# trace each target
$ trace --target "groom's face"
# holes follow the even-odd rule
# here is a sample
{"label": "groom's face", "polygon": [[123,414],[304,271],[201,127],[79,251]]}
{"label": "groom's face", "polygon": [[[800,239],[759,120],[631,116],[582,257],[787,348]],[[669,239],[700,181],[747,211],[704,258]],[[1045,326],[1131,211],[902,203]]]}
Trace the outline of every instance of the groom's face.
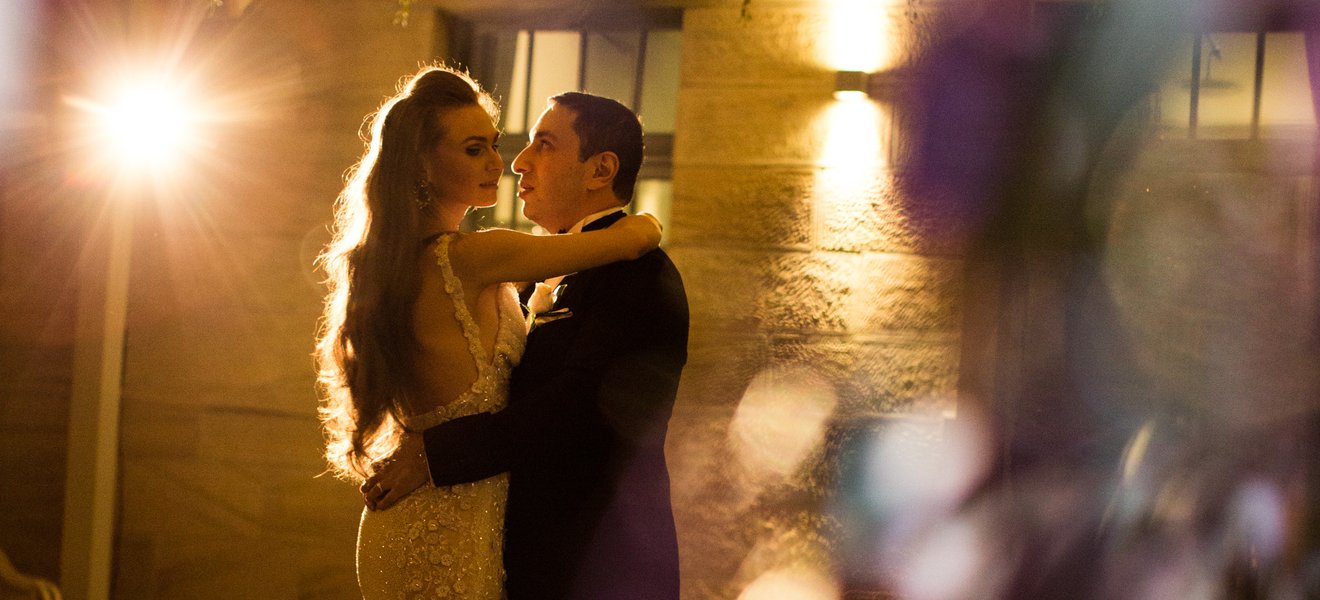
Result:
{"label": "groom's face", "polygon": [[578,220],[581,207],[585,205],[587,186],[590,175],[587,161],[580,160],[580,139],[572,127],[577,114],[571,109],[552,103],[536,122],[530,132],[530,144],[517,155],[512,164],[513,170],[520,174],[519,195],[524,201],[524,216],[552,232],[568,229]]}

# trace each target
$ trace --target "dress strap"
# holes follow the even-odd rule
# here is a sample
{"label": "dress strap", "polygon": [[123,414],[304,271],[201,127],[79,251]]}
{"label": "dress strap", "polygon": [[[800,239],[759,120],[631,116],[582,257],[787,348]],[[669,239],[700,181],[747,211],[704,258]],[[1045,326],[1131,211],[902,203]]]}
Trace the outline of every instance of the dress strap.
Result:
{"label": "dress strap", "polygon": [[488,363],[480,338],[479,328],[466,303],[465,296],[461,282],[454,273],[450,262],[449,249],[450,243],[457,234],[453,233],[445,233],[440,236],[434,248],[438,266],[440,267],[443,280],[444,288],[449,295],[454,306],[456,318],[460,324],[467,341],[479,373],[483,370]]}

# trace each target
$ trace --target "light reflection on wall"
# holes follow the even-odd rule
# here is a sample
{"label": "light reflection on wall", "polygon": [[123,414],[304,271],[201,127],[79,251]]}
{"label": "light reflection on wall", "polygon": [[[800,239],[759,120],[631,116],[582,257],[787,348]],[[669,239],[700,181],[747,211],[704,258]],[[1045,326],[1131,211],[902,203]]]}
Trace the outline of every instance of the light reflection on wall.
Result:
{"label": "light reflection on wall", "polygon": [[826,134],[820,157],[821,164],[826,167],[846,171],[845,175],[868,170],[878,170],[886,166],[882,153],[881,126],[888,123],[890,115],[889,110],[882,110],[881,106],[865,97],[848,97],[832,103],[825,112]]}
{"label": "light reflection on wall", "polygon": [[[831,178],[846,178],[853,190],[860,192],[878,169],[882,168],[880,126],[887,123],[888,114],[882,115],[879,105],[863,95],[850,95],[832,102],[823,113],[825,137],[818,162],[829,172],[824,175]],[[870,0],[825,0],[824,5],[827,11],[822,39],[827,40],[822,46],[827,54],[822,59],[823,66],[834,71],[857,71],[869,73],[892,66],[895,53],[893,49],[899,40],[890,22],[882,20],[881,3]]]}
{"label": "light reflection on wall", "polygon": [[[823,141],[817,159],[816,189],[824,191],[818,199],[817,214],[838,221],[863,222],[884,195],[882,183],[889,168],[888,151],[893,114],[891,105],[883,105],[863,94],[848,94],[829,103],[817,117]],[[871,0],[825,0],[824,6],[827,11],[826,31],[822,32],[826,54],[822,61],[826,68],[837,71],[858,71],[870,73],[893,67],[900,47],[908,41],[888,18],[891,11],[884,3]]]}
{"label": "light reflection on wall", "polygon": [[[822,114],[824,138],[815,175],[815,188],[818,192],[815,209],[821,234],[819,240],[824,249],[847,247],[858,240],[842,239],[835,232],[846,231],[868,237],[875,234],[863,227],[861,231],[855,224],[872,222],[877,209],[887,218],[901,218],[891,208],[884,205],[891,196],[886,189],[890,181],[886,173],[888,166],[883,147],[882,133],[889,129],[889,107],[884,107],[865,97],[831,101]],[[848,277],[853,293],[867,296],[848,300],[844,316],[852,333],[861,332],[856,324],[863,323],[878,310],[888,310],[875,305],[866,274],[860,268],[860,263],[852,262],[856,267]]]}
{"label": "light reflection on wall", "polygon": [[[855,223],[894,222],[904,218],[901,209],[893,204],[890,148],[893,143],[894,107],[892,103],[875,100],[864,94],[847,94],[829,103],[819,116],[823,139],[818,160],[815,189],[819,190],[816,211],[821,226],[823,246],[828,249],[855,250],[861,240],[835,238],[834,232],[856,230]],[[831,68],[869,72],[892,67],[901,45],[910,42],[881,9],[882,3],[863,0],[829,0],[829,30],[826,35],[831,54],[827,63]],[[876,305],[873,298],[868,295],[850,300],[844,316],[850,332],[857,333],[876,312],[892,308]],[[872,288],[866,274],[859,270],[852,278],[854,293],[863,294]],[[876,232],[859,232],[863,238],[875,239]]]}

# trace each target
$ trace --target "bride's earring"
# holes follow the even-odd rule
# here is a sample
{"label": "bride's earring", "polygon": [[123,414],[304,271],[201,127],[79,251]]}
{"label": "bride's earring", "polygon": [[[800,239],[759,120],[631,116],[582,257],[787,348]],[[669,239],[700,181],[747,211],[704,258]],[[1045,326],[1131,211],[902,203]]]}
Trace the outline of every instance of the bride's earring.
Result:
{"label": "bride's earring", "polygon": [[429,205],[431,200],[429,192],[429,186],[425,180],[419,180],[417,186],[416,197],[415,199],[418,210],[423,210]]}

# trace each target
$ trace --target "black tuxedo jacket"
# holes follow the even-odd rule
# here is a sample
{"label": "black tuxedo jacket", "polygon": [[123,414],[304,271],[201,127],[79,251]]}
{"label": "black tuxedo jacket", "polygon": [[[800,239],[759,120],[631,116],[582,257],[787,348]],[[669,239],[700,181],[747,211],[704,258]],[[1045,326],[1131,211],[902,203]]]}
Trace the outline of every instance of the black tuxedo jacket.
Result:
{"label": "black tuxedo jacket", "polygon": [[[538,326],[528,336],[526,351],[512,377],[509,405],[500,412],[459,418],[425,431],[424,438],[434,484],[450,485],[478,480],[506,471],[511,473],[505,548],[508,599],[678,599],[677,547],[664,451],[666,431],[686,355],[689,310],[681,277],[667,255],[658,249],[638,259],[591,269],[567,277],[555,309],[572,314]],[[591,223],[586,230],[605,228],[623,216],[620,211]]]}

